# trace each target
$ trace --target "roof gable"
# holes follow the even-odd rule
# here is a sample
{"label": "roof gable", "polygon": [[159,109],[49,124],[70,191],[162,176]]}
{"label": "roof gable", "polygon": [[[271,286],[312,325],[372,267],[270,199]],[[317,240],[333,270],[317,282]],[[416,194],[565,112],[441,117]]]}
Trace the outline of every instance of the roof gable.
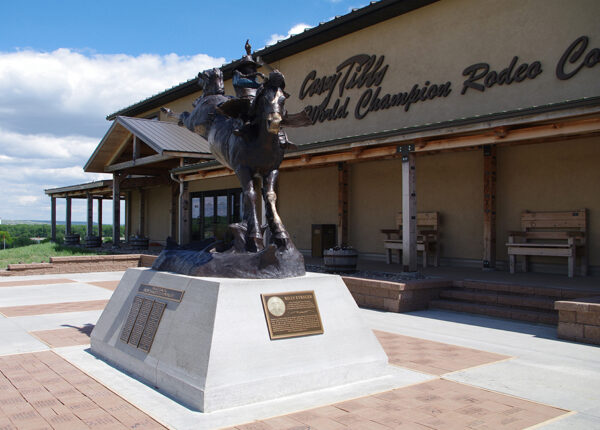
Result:
{"label": "roof gable", "polygon": [[208,142],[199,135],[173,122],[169,122],[119,116],[115,120],[84,167],[84,171],[100,173],[119,171],[143,165],[150,165],[184,157],[203,159],[212,159]]}

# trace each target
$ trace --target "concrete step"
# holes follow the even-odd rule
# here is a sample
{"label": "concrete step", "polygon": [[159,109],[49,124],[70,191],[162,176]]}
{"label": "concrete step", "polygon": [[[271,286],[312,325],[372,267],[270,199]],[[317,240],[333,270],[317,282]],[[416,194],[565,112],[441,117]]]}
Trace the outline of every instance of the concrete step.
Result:
{"label": "concrete step", "polygon": [[443,299],[429,301],[429,308],[434,309],[440,309],[485,315],[494,317],[554,325],[558,324],[558,314],[555,312],[526,309],[521,309],[504,306],[489,304],[474,303]]}
{"label": "concrete step", "polygon": [[585,289],[569,288],[544,287],[512,284],[506,284],[498,282],[494,282],[473,280],[465,280],[454,283],[458,287],[479,290],[492,291],[526,295],[533,295],[543,297],[552,297],[556,300],[563,299],[569,299],[586,297],[590,296],[590,291]]}
{"label": "concrete step", "polygon": [[544,310],[554,310],[554,304],[557,298],[544,296],[524,295],[493,291],[466,289],[453,288],[440,291],[440,298],[458,301],[464,301],[477,303],[498,305],[521,308]]}

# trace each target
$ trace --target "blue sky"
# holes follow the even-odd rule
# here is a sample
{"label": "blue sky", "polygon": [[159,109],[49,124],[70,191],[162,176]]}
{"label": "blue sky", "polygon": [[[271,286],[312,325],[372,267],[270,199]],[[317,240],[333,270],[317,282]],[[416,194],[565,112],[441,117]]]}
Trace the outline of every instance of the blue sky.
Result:
{"label": "blue sky", "polygon": [[[243,45],[248,37],[256,50],[279,39],[368,4],[365,0],[241,1],[177,1],[50,0],[0,1],[0,219],[50,219],[50,200],[44,193],[44,189],[95,181],[107,175],[83,173],[82,167],[110,125],[105,119],[106,115],[194,77],[200,71],[232,61],[244,54]],[[76,201],[73,206],[73,221],[84,221],[86,212],[84,201]],[[58,220],[64,219],[64,202],[58,201]],[[110,216],[110,202],[106,202],[105,220]]]}

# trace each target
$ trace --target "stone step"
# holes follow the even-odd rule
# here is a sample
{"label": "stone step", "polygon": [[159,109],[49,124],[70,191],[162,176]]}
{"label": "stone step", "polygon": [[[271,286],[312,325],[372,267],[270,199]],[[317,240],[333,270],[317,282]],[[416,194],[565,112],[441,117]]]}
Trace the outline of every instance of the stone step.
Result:
{"label": "stone step", "polygon": [[441,299],[430,301],[429,306],[432,309],[439,309],[478,314],[494,317],[554,325],[558,324],[558,315],[554,312],[535,310],[520,309],[503,306],[488,304],[473,303]]}
{"label": "stone step", "polygon": [[528,308],[554,311],[555,298],[545,296],[521,295],[492,291],[485,291],[469,289],[461,289],[453,288],[440,291],[440,298],[458,301],[464,301],[485,304],[489,304],[521,308]]}

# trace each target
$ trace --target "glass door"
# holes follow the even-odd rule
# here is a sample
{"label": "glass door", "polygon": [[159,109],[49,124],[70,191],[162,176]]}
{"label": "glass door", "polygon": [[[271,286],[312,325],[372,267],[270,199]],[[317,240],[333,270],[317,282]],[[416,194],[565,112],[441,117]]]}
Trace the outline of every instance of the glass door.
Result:
{"label": "glass door", "polygon": [[242,213],[241,204],[241,189],[229,189],[227,190],[209,191],[194,193],[191,194],[191,240],[197,242],[212,238],[227,243],[232,241],[232,237],[228,227],[230,223],[240,222]]}

